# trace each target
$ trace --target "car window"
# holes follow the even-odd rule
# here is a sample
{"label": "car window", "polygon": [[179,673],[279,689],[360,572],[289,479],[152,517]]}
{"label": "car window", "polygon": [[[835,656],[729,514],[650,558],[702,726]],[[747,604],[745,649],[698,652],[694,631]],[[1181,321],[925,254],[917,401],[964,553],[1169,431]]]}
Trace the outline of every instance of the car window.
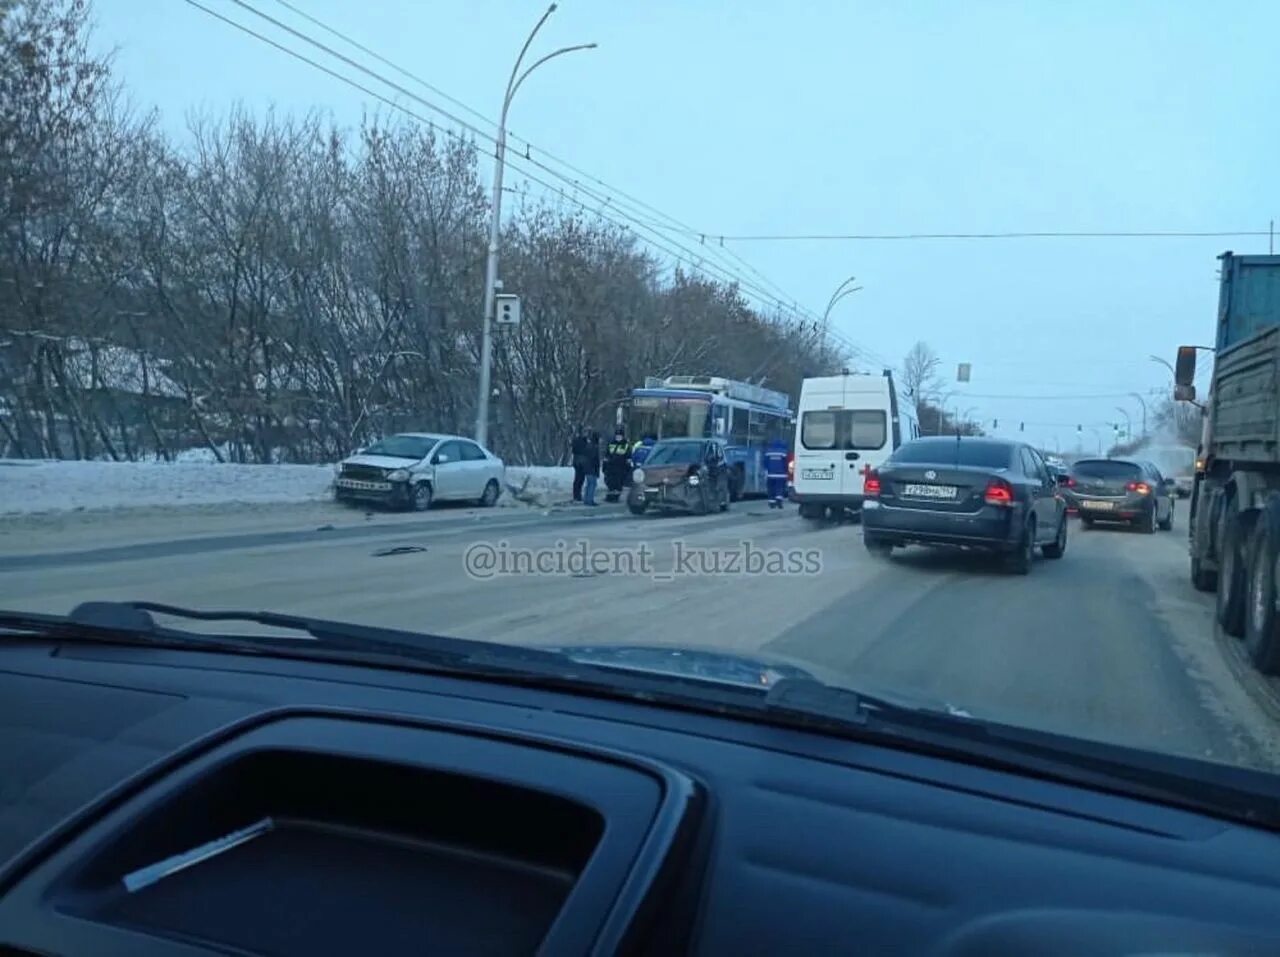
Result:
{"label": "car window", "polygon": [[887,440],[887,416],[883,410],[814,410],[802,414],[801,443],[804,448],[812,450],[870,450],[882,448]]}
{"label": "car window", "polygon": [[1039,454],[1034,449],[1027,447],[1024,450],[1031,463],[1032,471],[1030,474],[1037,478],[1043,483],[1050,482],[1050,473],[1048,468]]}
{"label": "car window", "polygon": [[461,454],[460,443],[453,441],[449,441],[441,444],[440,448],[436,450],[435,458],[442,459],[446,458],[450,462],[457,462],[461,460]]}
{"label": "car window", "polygon": [[1142,469],[1136,463],[1116,460],[1081,460],[1074,464],[1072,471],[1075,476],[1093,479],[1134,479],[1142,476]]}
{"label": "car window", "polygon": [[365,449],[365,453],[370,454],[418,460],[424,458],[435,444],[437,440],[431,438],[407,435],[392,435],[375,442]]}
{"label": "car window", "polygon": [[486,457],[484,453],[474,442],[456,442],[455,445],[460,447],[462,460],[467,461],[483,461]]}
{"label": "car window", "polygon": [[1001,469],[1007,469],[1011,465],[1014,446],[1003,442],[986,441],[977,439],[941,439],[932,437],[914,441],[903,445],[891,456],[890,461],[896,464],[951,464]]}

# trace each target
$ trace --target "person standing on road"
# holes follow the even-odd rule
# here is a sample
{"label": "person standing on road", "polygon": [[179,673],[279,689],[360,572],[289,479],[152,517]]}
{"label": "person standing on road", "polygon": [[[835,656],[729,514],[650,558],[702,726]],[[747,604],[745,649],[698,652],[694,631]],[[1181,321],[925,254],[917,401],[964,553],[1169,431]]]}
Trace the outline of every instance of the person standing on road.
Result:
{"label": "person standing on road", "polygon": [[780,439],[774,439],[769,444],[764,455],[764,460],[770,508],[783,508],[786,490],[788,446]]}
{"label": "person standing on road", "polygon": [[596,506],[595,494],[600,472],[601,463],[599,434],[593,430],[587,437],[587,446],[584,458],[584,476],[583,501],[586,506]]}
{"label": "person standing on road", "polygon": [[571,461],[574,472],[572,491],[572,501],[577,502],[582,501],[583,486],[586,472],[586,459],[588,438],[584,427],[579,425],[572,440],[571,447]]}
{"label": "person standing on road", "polygon": [[629,471],[631,446],[626,438],[624,429],[620,427],[615,430],[612,441],[608,445],[604,468],[604,477],[607,489],[606,501],[611,502],[618,501]]}

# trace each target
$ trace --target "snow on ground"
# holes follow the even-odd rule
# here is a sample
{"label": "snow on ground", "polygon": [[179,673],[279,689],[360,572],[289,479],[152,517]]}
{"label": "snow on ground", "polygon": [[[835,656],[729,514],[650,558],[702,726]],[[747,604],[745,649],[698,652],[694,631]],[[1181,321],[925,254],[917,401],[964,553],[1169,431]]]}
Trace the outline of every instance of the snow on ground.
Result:
{"label": "snow on ground", "polygon": [[123,462],[0,460],[0,514],[6,514],[128,507],[297,502],[328,498],[334,473],[330,466]]}
{"label": "snow on ground", "polygon": [[[8,460],[0,459],[0,515],[164,506],[170,507],[239,504],[301,503],[329,499],[332,493],[333,468],[326,465],[248,465],[197,461],[165,462],[131,462]],[[506,474],[506,488],[498,504],[510,507],[548,507],[570,501],[573,469],[556,467],[510,467]]]}

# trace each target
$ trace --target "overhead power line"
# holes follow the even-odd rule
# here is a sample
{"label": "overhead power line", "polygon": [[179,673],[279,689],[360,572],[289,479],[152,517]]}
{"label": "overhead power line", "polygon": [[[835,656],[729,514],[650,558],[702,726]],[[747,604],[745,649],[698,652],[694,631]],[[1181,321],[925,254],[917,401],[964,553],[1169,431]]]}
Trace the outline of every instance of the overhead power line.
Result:
{"label": "overhead power line", "polygon": [[[663,235],[660,240],[637,235],[638,239],[670,256],[678,262],[717,281],[733,283],[764,305],[774,308],[789,305],[766,289],[719,264],[703,264],[704,257],[668,236]],[[189,5],[360,91],[430,127],[434,125],[430,119],[313,59],[193,0],[185,0]],[[279,26],[291,34],[305,40],[405,95],[490,141],[496,142],[495,138],[413,93],[287,25],[257,10],[242,0],[231,1]],[[573,197],[565,197],[581,208],[635,234],[633,227]],[[608,199],[576,181],[566,180],[575,189],[603,203]],[[521,175],[547,189],[554,191],[558,188],[522,168]],[[632,220],[640,229],[656,232],[650,224],[618,210],[619,215]],[[517,154],[507,156],[507,162],[520,167],[524,161],[548,169]],[[551,175],[563,176],[550,170]]]}
{"label": "overhead power line", "polygon": [[1020,231],[998,232],[825,234],[779,234],[725,235],[719,238],[727,242],[884,241],[972,240],[1053,239],[1185,238],[1226,238],[1271,236],[1268,230],[1165,231],[1155,230],[1121,231],[1100,230],[1096,231]]}
{"label": "overhead power line", "polygon": [[[707,233],[622,190],[508,130],[509,151],[513,140],[525,145],[524,159],[578,189],[586,189],[581,182],[532,159],[532,150],[536,148],[541,156],[606,190],[604,202],[634,209],[629,218],[654,230],[680,233],[706,247]],[[337,29],[285,0],[276,0],[279,4],[325,32],[369,56],[496,130],[497,124],[477,110]],[[310,44],[336,57],[469,129],[496,144],[496,136],[481,130],[408,91],[364,66],[241,0],[232,0],[236,4]],[[750,272],[783,302],[796,302],[791,296],[738,254],[725,248],[721,240],[710,247],[710,257],[719,259],[733,271],[727,256]],[[659,219],[645,221],[650,214]]]}

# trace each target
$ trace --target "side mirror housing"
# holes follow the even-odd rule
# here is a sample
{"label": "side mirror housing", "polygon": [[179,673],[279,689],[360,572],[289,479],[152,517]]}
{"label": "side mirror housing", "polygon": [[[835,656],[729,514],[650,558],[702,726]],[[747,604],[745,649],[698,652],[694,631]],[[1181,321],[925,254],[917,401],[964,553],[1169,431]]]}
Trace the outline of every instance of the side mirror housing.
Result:
{"label": "side mirror housing", "polygon": [[1193,387],[1196,368],[1196,348],[1192,346],[1181,346],[1178,350],[1176,359],[1174,380],[1178,387]]}
{"label": "side mirror housing", "polygon": [[450,461],[448,454],[438,453],[432,458],[432,464],[442,464]]}

